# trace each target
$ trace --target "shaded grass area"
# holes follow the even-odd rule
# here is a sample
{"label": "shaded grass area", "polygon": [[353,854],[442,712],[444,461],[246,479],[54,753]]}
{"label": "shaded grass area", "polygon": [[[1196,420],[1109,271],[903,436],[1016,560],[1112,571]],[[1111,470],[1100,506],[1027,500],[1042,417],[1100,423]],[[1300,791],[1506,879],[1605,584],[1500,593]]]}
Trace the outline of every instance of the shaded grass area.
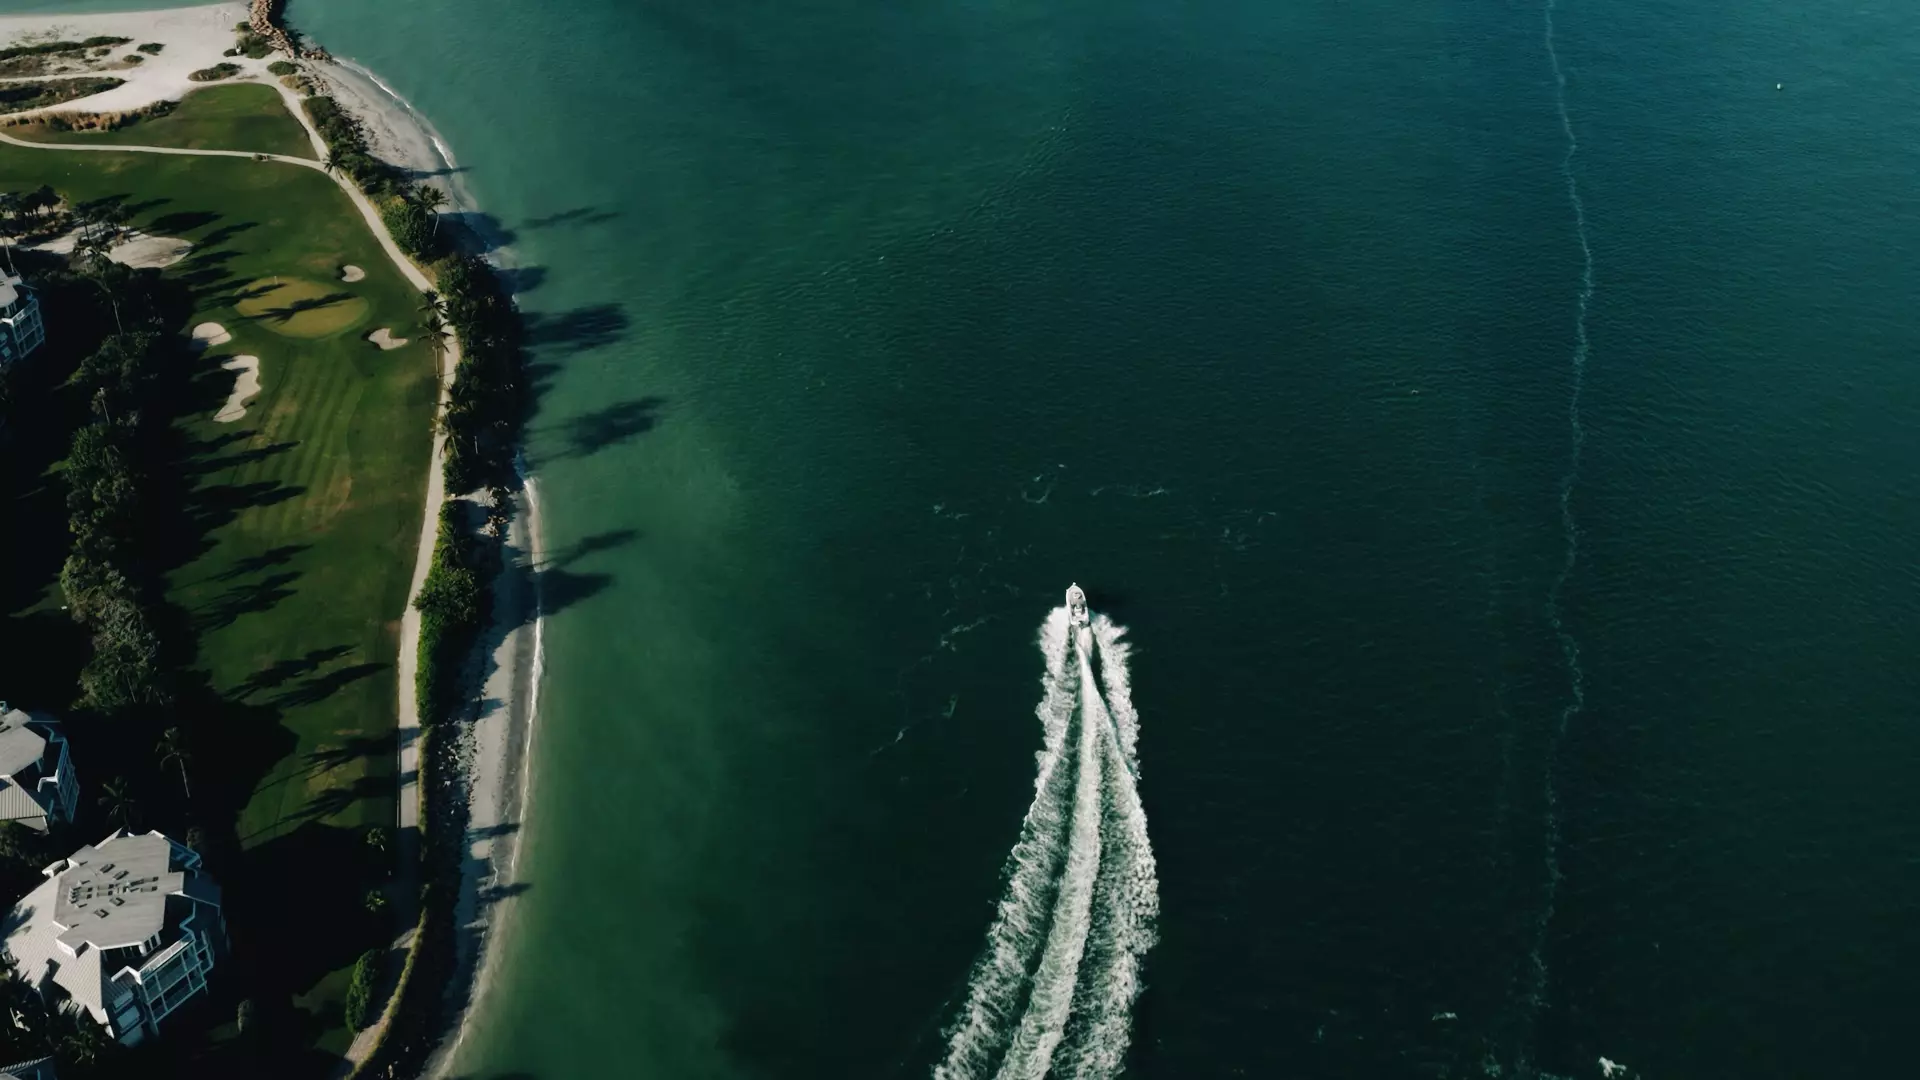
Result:
{"label": "shaded grass area", "polygon": [[[193,320],[223,323],[234,340],[196,360],[179,433],[182,461],[164,501],[181,508],[174,522],[156,522],[149,557],[169,568],[170,644],[182,650],[189,671],[176,711],[200,730],[191,817],[205,825],[210,866],[226,888],[234,958],[216,978],[209,1023],[234,1016],[232,996],[243,990],[274,1018],[271,1039],[197,1040],[192,1025],[169,1024],[169,1039],[188,1068],[270,1067],[290,1075],[319,1075],[347,1041],[341,1011],[350,966],[363,949],[384,943],[390,928],[363,910],[363,893],[377,880],[362,837],[367,826],[393,823],[397,633],[419,532],[436,386],[415,297],[332,180],[310,169],[247,160],[127,154],[64,154],[0,146],[0,188],[17,190],[48,183],[72,201],[116,201],[139,229],[193,240],[194,254],[165,272],[192,290]],[[343,262],[366,268],[366,280],[338,287],[364,302],[371,316],[419,342],[387,353],[353,336],[292,340],[241,314],[250,283],[278,277],[330,280]],[[243,352],[261,357],[262,391],[237,425],[210,422],[233,382],[218,363]],[[225,1056],[245,1052],[271,1059],[239,1064]],[[179,828],[157,811],[147,824]]]}
{"label": "shaded grass area", "polygon": [[190,92],[167,115],[133,120],[112,131],[57,131],[42,123],[11,128],[8,133],[25,140],[72,144],[107,145],[139,145],[260,152],[318,160],[305,130],[287,110],[277,90],[262,84],[245,83],[213,86]]}

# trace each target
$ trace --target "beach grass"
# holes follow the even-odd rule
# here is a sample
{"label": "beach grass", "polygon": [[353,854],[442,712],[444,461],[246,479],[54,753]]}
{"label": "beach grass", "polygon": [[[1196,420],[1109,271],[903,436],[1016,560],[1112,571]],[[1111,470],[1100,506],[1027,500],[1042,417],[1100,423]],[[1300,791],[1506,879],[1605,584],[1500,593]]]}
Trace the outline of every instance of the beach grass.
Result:
{"label": "beach grass", "polygon": [[[196,817],[216,823],[232,852],[220,872],[234,941],[271,995],[304,1008],[297,1042],[317,1069],[344,1043],[341,1002],[354,958],[388,933],[361,909],[368,867],[362,833],[395,820],[396,655],[427,479],[436,378],[414,294],[334,181],[314,169],[244,159],[46,151],[0,146],[0,190],[49,184],[71,201],[118,200],[138,229],[193,240],[195,252],[165,272],[194,292],[194,322],[218,322],[233,339],[197,359],[193,412],[179,423],[188,448],[178,527],[156,529],[155,544],[169,546],[169,600],[195,653],[190,669],[205,682],[184,690],[181,707],[204,733],[194,793]],[[247,312],[275,281],[327,282],[324,295],[348,294],[367,319],[417,343],[385,352],[343,329],[328,336],[290,336]],[[238,424],[211,422],[233,383],[219,363],[238,353],[260,356],[261,391]],[[338,266],[351,263],[367,271],[358,283],[337,282]]]}
{"label": "beach grass", "polygon": [[318,160],[304,127],[291,115],[275,88],[251,82],[211,86],[186,94],[172,111],[163,116],[135,119],[112,131],[58,131],[45,124],[31,124],[9,129],[8,134],[31,141],[96,145],[137,145],[258,152]]}

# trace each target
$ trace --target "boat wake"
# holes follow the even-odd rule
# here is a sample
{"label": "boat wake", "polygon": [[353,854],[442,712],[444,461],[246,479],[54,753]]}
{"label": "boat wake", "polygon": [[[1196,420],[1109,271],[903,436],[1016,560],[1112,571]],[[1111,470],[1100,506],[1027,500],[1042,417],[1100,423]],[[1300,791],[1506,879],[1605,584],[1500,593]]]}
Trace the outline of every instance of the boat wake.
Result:
{"label": "boat wake", "polygon": [[1006,886],[969,983],[965,1000],[947,1031],[945,1059],[932,1071],[936,1080],[1033,1080],[1048,1076],[1101,1080],[1118,1074],[1129,1043],[1132,1007],[1140,992],[1139,964],[1154,942],[1158,900],[1155,866],[1137,786],[1137,717],[1130,699],[1125,630],[1101,614],[1086,618],[1078,606],[1054,609],[1039,631],[1039,645],[1045,661],[1042,699],[1036,711],[1043,730],[1033,799],[1006,867]]}

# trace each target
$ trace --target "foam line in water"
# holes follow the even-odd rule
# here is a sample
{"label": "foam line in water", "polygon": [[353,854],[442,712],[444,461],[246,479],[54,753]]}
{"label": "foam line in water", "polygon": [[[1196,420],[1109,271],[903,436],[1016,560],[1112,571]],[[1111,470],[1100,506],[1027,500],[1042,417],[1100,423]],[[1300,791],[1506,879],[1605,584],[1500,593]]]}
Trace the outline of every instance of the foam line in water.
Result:
{"label": "foam line in water", "polygon": [[1078,697],[1078,680],[1072,671],[1068,613],[1064,607],[1054,610],[1041,628],[1038,641],[1045,661],[1042,700],[1035,710],[1043,731],[1043,747],[1037,756],[1036,794],[1023,821],[1020,837],[1008,860],[1006,888],[988,932],[986,949],[972,972],[966,1001],[949,1032],[946,1060],[933,1071],[937,1080],[985,1077],[1004,1051],[1024,1004],[1034,960],[1046,939],[1055,899],[1071,801],[1070,771],[1060,769],[1062,751]]}
{"label": "foam line in water", "polygon": [[[1130,1041],[1132,1008],[1140,992],[1140,963],[1154,942],[1158,909],[1157,876],[1136,781],[1119,738],[1102,738],[1104,859],[1096,887],[1094,919],[1072,1025],[1062,1052],[1056,1056],[1056,1075],[1071,1079],[1102,1080],[1119,1074]],[[1108,646],[1124,629],[1107,624],[1112,634],[1102,634],[1102,620],[1095,620],[1094,637],[1098,641],[1105,706],[1114,717],[1131,706],[1127,688],[1124,647],[1111,651]],[[1113,730],[1124,733],[1130,726],[1119,722]]]}
{"label": "foam line in water", "polygon": [[1053,1055],[1066,1030],[1087,945],[1095,882],[1101,868],[1102,838],[1100,747],[1109,725],[1085,647],[1076,647],[1081,693],[1077,721],[1070,730],[1076,770],[1067,855],[1055,903],[1050,931],[1033,979],[1031,996],[999,1075],[1002,1080],[1041,1080],[1048,1075]]}
{"label": "foam line in water", "polygon": [[[1559,55],[1555,22],[1556,0],[1545,0],[1543,12],[1544,44],[1554,83],[1554,103],[1566,146],[1560,164],[1582,262],[1575,300],[1575,342],[1571,357],[1568,405],[1569,457],[1558,491],[1558,508],[1564,543],[1563,562],[1547,594],[1547,617],[1560,646],[1569,678],[1569,699],[1558,715],[1548,750],[1544,780],[1546,868],[1545,894],[1530,951],[1524,1003],[1530,1022],[1544,1005],[1548,975],[1545,954],[1547,933],[1554,916],[1562,873],[1559,855],[1562,843],[1559,795],[1555,774],[1561,743],[1574,718],[1585,708],[1585,686],[1580,643],[1565,622],[1564,594],[1578,561],[1581,532],[1573,507],[1586,436],[1582,415],[1585,373],[1591,349],[1588,325],[1589,312],[1595,291],[1595,264],[1584,203],[1574,166],[1580,145],[1570,116],[1566,71]],[[1523,1047],[1519,1068],[1523,1075],[1531,1071],[1530,1051]]]}

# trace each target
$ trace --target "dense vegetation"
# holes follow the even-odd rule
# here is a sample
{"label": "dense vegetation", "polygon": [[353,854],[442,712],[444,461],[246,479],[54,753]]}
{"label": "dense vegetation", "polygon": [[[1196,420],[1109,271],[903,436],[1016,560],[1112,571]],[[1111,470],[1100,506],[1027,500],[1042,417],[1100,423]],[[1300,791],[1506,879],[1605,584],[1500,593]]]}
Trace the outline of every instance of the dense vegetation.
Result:
{"label": "dense vegetation", "polygon": [[[24,56],[66,53],[95,48],[111,47],[130,43],[132,38],[109,36],[94,36],[78,42],[68,41],[57,41],[0,48],[0,60]],[[161,46],[143,46],[142,51],[158,52]]]}
{"label": "dense vegetation", "polygon": [[344,1007],[345,1019],[348,1027],[358,1032],[368,1026],[379,979],[382,950],[369,949],[360,956],[353,967]]}
{"label": "dense vegetation", "polygon": [[12,113],[56,104],[107,91],[124,84],[124,80],[103,75],[43,81],[15,82],[0,84],[0,113]]}
{"label": "dense vegetation", "polygon": [[223,62],[207,68],[197,70],[189,74],[188,79],[197,82],[206,82],[222,80],[236,75],[242,70],[238,65],[228,62]]}

